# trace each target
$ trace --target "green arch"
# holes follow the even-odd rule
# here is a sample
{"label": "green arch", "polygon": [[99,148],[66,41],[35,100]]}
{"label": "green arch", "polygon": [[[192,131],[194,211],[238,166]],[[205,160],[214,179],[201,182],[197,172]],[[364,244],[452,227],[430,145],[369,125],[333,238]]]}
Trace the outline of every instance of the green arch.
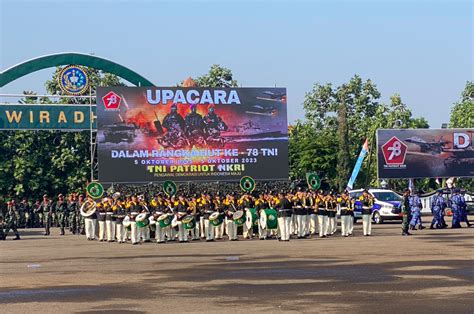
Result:
{"label": "green arch", "polygon": [[28,74],[47,68],[64,65],[68,65],[72,64],[90,67],[114,74],[137,86],[154,86],[154,84],[142,76],[126,67],[112,61],[92,55],[73,52],[66,53],[60,53],[43,56],[28,60],[9,68],[4,71],[0,72],[0,88],[15,80]]}

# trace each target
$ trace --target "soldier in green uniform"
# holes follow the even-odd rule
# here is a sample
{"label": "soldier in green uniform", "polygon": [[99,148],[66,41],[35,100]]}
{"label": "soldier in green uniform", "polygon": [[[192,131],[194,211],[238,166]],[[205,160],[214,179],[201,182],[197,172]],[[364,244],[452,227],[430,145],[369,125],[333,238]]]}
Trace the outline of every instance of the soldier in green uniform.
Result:
{"label": "soldier in green uniform", "polygon": [[44,235],[50,235],[50,230],[52,222],[53,207],[51,202],[46,194],[44,195],[43,196],[43,200],[41,204],[40,205],[39,210],[43,215],[43,223],[45,228],[45,232]]}
{"label": "soldier in green uniform", "polygon": [[72,234],[80,233],[78,231],[78,226],[77,221],[78,223],[77,215],[78,211],[77,206],[77,202],[76,195],[74,192],[69,195],[67,204],[69,215],[68,219],[69,221],[69,229]]}
{"label": "soldier in green uniform", "polygon": [[5,216],[5,231],[3,235],[3,240],[5,240],[8,235],[9,231],[11,230],[14,232],[15,236],[14,240],[19,240],[20,238],[19,234],[17,230],[18,219],[17,214],[17,210],[14,202],[11,202],[7,203],[7,210]]}
{"label": "soldier in green uniform", "polygon": [[404,191],[403,197],[403,201],[401,205],[402,207],[402,213],[403,217],[402,224],[402,236],[406,236],[410,235],[409,230],[409,224],[411,219],[410,198],[410,191],[407,187]]}
{"label": "soldier in green uniform", "polygon": [[65,233],[66,221],[68,216],[69,216],[67,204],[65,200],[64,201],[64,197],[63,193],[58,195],[58,200],[55,205],[55,212],[57,216],[58,222],[58,224],[60,228],[60,235],[64,235]]}
{"label": "soldier in green uniform", "polygon": [[80,212],[81,207],[83,204],[85,200],[84,194],[80,194],[78,197],[77,205],[76,220],[77,218],[78,233],[82,235],[85,235],[85,217],[82,216]]}

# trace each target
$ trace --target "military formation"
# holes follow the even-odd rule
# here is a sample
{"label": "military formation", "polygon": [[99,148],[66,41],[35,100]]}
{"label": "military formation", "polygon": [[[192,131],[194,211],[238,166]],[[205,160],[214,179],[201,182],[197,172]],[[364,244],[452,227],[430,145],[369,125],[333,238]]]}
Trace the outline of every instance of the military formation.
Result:
{"label": "military formation", "polygon": [[[17,203],[15,200],[8,201],[6,208],[0,215],[0,238],[5,239],[12,232],[16,239],[20,239],[19,228],[44,228],[44,235],[49,236],[51,227],[58,227],[62,236],[67,232],[84,235],[87,239],[112,242],[136,244],[153,241],[160,243],[172,241],[185,242],[201,240],[212,241],[224,239],[235,241],[242,239],[276,239],[283,241],[316,237],[323,238],[334,236],[338,233],[343,237],[354,236],[354,213],[359,212],[362,216],[362,236],[372,235],[372,210],[375,200],[366,189],[358,199],[350,198],[348,192],[336,193],[329,191],[304,191],[299,188],[275,192],[269,191],[249,193],[245,192],[229,192],[224,195],[220,191],[195,193],[183,192],[171,196],[161,192],[141,194],[124,194],[116,192],[99,200],[95,200],[82,194],[70,193],[66,198],[62,193],[53,199],[46,196],[32,204],[26,198]],[[442,229],[448,226],[444,218],[449,207],[452,212],[452,228],[460,228],[463,221],[469,228],[466,202],[462,191],[454,188],[449,198],[445,197],[442,189],[431,199],[433,218],[429,229]],[[422,229],[420,192],[412,194],[407,188],[404,192],[400,208],[402,218],[402,236],[411,235],[410,231]]]}

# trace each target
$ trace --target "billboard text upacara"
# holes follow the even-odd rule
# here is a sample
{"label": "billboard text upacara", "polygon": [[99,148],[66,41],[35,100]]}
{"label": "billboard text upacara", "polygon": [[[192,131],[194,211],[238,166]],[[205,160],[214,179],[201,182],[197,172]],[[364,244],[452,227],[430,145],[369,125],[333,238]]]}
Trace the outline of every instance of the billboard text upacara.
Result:
{"label": "billboard text upacara", "polygon": [[147,182],[171,180],[178,181],[222,181],[237,180],[246,175],[258,179],[288,179],[288,152],[287,101],[285,88],[217,88],[143,87],[104,87],[97,90],[97,114],[98,136],[99,179],[103,182]]}
{"label": "billboard text upacara", "polygon": [[474,129],[382,129],[377,131],[378,163],[378,176],[381,178],[418,178],[451,177],[470,177],[474,176]]}

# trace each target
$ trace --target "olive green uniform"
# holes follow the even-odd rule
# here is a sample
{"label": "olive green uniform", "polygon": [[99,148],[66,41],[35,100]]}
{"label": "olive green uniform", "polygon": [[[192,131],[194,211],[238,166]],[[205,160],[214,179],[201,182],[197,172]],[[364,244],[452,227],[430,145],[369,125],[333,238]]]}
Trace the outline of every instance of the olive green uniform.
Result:
{"label": "olive green uniform", "polygon": [[409,196],[404,196],[403,202],[402,205],[402,218],[403,216],[402,223],[402,235],[407,235],[409,234],[408,229],[409,231],[409,225],[411,218],[411,212],[410,207]]}
{"label": "olive green uniform", "polygon": [[6,239],[10,230],[12,230],[16,236],[15,240],[21,239],[17,230],[18,222],[17,211],[15,207],[9,207],[7,210],[5,217],[5,231],[2,239]]}

